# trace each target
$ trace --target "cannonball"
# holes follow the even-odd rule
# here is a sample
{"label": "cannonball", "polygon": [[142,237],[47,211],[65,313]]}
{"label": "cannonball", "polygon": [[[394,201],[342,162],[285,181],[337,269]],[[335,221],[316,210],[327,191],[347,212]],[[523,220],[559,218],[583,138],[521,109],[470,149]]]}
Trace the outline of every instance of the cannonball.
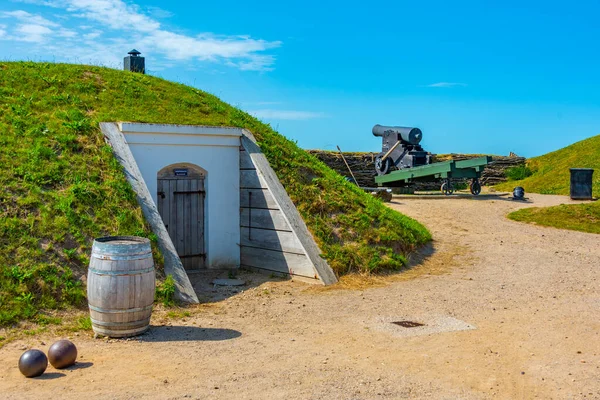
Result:
{"label": "cannonball", "polygon": [[36,377],[42,375],[46,369],[48,364],[48,359],[45,354],[41,351],[36,349],[32,349],[24,352],[21,356],[18,364],[20,372],[25,376],[29,378],[32,377]]}
{"label": "cannonball", "polygon": [[521,200],[523,199],[525,195],[525,191],[523,187],[517,186],[519,187],[515,187],[513,191],[513,197],[516,199]]}
{"label": "cannonball", "polygon": [[74,364],[77,358],[77,349],[75,345],[69,340],[64,339],[56,342],[49,348],[48,355],[49,360],[52,366],[57,369],[60,369],[68,367]]}

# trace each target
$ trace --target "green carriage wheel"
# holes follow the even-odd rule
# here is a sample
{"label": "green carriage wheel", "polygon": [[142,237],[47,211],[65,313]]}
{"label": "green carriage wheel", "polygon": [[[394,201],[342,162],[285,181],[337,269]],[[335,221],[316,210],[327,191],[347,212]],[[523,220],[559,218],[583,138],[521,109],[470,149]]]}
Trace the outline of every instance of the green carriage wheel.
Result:
{"label": "green carriage wheel", "polygon": [[450,179],[444,179],[443,181],[440,189],[443,194],[447,196],[452,194],[454,191],[454,189],[452,183]]}
{"label": "green carriage wheel", "polygon": [[473,180],[470,185],[470,192],[474,195],[476,196],[480,194],[482,188],[480,183],[478,179],[477,178],[473,179]]}

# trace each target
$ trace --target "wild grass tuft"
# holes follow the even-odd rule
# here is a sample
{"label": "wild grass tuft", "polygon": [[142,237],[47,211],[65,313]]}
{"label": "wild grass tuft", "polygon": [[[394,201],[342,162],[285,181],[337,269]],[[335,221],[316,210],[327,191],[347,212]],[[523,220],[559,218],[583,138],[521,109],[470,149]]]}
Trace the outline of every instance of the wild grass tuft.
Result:
{"label": "wild grass tuft", "polygon": [[533,175],[533,171],[527,166],[523,165],[519,165],[511,168],[509,168],[505,171],[505,175],[508,179],[509,181],[513,181],[522,180],[532,175]]}
{"label": "wild grass tuft", "polygon": [[163,282],[159,283],[156,288],[155,295],[155,299],[160,302],[167,307],[175,305],[175,282],[172,275],[167,275]]}

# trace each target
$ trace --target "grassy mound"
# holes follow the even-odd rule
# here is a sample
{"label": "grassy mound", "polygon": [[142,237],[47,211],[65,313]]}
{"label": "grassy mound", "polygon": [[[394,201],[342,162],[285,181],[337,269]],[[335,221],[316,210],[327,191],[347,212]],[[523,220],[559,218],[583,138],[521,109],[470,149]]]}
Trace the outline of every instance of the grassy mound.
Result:
{"label": "grassy mound", "polygon": [[600,204],[596,203],[572,205],[562,205],[550,207],[535,207],[522,209],[509,214],[508,218],[513,220],[564,229],[600,234]]}
{"label": "grassy mound", "polygon": [[[593,192],[597,197],[600,192],[600,135],[589,138],[548,154],[528,160],[526,171],[515,171],[517,175],[527,176],[523,179],[510,181],[496,186],[499,190],[511,190],[516,186],[523,186],[526,192],[568,195],[570,186],[570,168],[594,168],[593,185]],[[522,209],[512,213],[508,217],[513,220],[566,229],[595,233],[600,233],[600,202],[575,205],[564,205],[542,208],[537,207]]]}
{"label": "grassy mound", "polygon": [[593,168],[597,171],[594,173],[593,190],[594,193],[600,193],[600,135],[598,135],[573,144],[569,146],[547,154],[527,160],[527,167],[532,175],[520,180],[512,180],[508,182],[497,185],[496,188],[500,190],[512,191],[515,186],[521,186],[528,192],[547,194],[555,194],[568,195],[570,186],[570,168]]}
{"label": "grassy mound", "polygon": [[244,127],[253,132],[266,156],[315,237],[326,259],[338,274],[398,270],[405,264],[407,253],[431,238],[429,232],[417,222],[390,209],[352,185],[287,139],[253,117],[197,89],[149,76],[104,68],[74,65],[23,62],[0,62],[0,186],[0,245],[0,326],[12,324],[22,319],[32,319],[41,323],[54,321],[42,311],[85,305],[85,286],[81,278],[85,275],[92,238],[104,235],[131,234],[153,238],[119,166],[99,131],[98,122],[105,121],[194,124]]}

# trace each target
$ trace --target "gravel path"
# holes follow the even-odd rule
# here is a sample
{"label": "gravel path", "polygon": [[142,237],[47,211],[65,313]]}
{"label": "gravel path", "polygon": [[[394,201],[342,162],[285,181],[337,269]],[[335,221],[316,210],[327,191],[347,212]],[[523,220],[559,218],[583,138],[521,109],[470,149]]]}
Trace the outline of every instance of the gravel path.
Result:
{"label": "gravel path", "polygon": [[[135,399],[402,399],[559,399],[600,398],[600,289],[598,285],[600,262],[600,236],[521,224],[504,218],[509,211],[532,204],[517,203],[502,197],[476,199],[469,197],[440,198],[435,196],[417,198],[395,197],[390,206],[422,221],[433,232],[435,243],[423,251],[414,268],[397,276],[368,280],[371,286],[359,290],[356,278],[332,289],[317,288],[291,281],[264,282],[265,276],[254,274],[242,275],[251,284],[240,293],[226,293],[226,299],[191,310],[191,316],[181,319],[169,319],[164,312],[155,313],[151,332],[135,340],[95,340],[84,335],[73,337],[81,357],[75,368],[59,371],[50,367],[40,379],[26,379],[16,370],[17,361],[24,348],[35,347],[46,351],[55,338],[46,336],[12,342],[0,350],[0,399],[74,398]],[[571,202],[563,196],[529,195],[534,205],[550,205]],[[423,325],[406,328],[392,323],[404,321]],[[223,297],[223,289],[205,294],[214,298]]]}

